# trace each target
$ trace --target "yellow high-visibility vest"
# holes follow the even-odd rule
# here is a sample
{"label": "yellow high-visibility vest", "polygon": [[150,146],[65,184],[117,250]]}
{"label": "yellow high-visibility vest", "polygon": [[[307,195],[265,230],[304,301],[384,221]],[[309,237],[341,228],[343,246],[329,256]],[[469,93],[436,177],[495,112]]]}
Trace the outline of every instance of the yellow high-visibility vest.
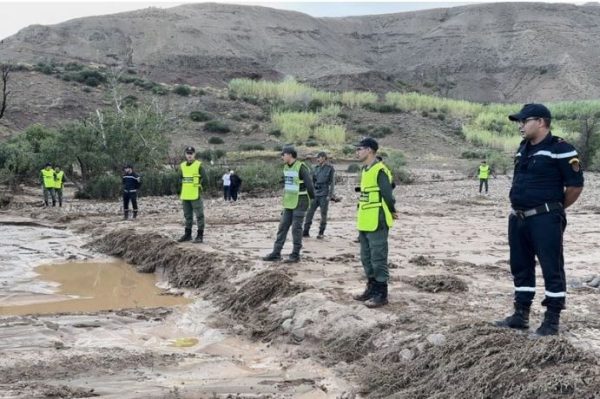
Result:
{"label": "yellow high-visibility vest", "polygon": [[182,181],[182,185],[180,197],[181,200],[196,200],[200,198],[200,194],[202,186],[201,183],[201,174],[200,176],[201,161],[196,160],[189,165],[185,161],[180,164],[181,169],[183,178]]}
{"label": "yellow high-visibility vest", "polygon": [[43,179],[43,183],[45,188],[55,188],[55,171],[52,169],[42,169],[41,171]]}
{"label": "yellow high-visibility vest", "polygon": [[479,168],[479,179],[487,179],[489,178],[490,170],[490,166],[486,164],[487,165],[480,165]]}
{"label": "yellow high-visibility vest", "polygon": [[284,167],[284,190],[283,205],[285,209],[294,209],[297,207],[300,195],[307,194],[306,190],[300,192],[300,188],[304,183],[304,181],[300,179],[300,170],[303,164],[301,161],[295,161],[295,163],[290,166],[286,164]]}
{"label": "yellow high-visibility vest", "polygon": [[389,229],[393,224],[393,217],[387,205],[383,200],[380,193],[380,188],[377,180],[380,169],[384,171],[388,177],[391,185],[393,179],[391,172],[382,162],[377,162],[369,169],[362,169],[360,188],[361,193],[357,211],[357,230],[362,231],[371,232],[377,230],[379,219],[379,212],[382,207],[385,217],[386,223]]}
{"label": "yellow high-visibility vest", "polygon": [[57,189],[62,189],[63,185],[63,183],[64,171],[60,170],[62,171],[56,172],[55,187]]}

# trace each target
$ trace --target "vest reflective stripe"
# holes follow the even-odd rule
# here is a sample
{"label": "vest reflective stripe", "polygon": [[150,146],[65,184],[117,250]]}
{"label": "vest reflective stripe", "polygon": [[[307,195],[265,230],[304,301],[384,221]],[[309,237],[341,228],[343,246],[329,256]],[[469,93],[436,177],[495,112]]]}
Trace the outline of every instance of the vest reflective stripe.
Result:
{"label": "vest reflective stripe", "polygon": [[294,209],[297,207],[300,195],[307,194],[307,190],[300,191],[301,187],[304,183],[304,181],[300,179],[300,170],[303,164],[302,162],[297,161],[291,166],[286,164],[283,171],[284,177],[284,188],[283,205],[285,209]]}
{"label": "vest reflective stripe", "polygon": [[196,200],[200,198],[201,184],[201,174],[200,176],[201,161],[196,160],[190,165],[188,165],[187,162],[183,162],[179,165],[182,172],[182,185],[180,197],[181,200]]}
{"label": "vest reflective stripe", "polygon": [[47,188],[55,188],[55,173],[53,169],[48,170],[46,169],[42,169],[41,171],[43,178],[44,187]]}
{"label": "vest reflective stripe", "polygon": [[393,217],[386,203],[382,200],[377,180],[380,170],[384,171],[388,177],[391,185],[393,179],[391,172],[383,163],[378,162],[367,170],[363,169],[361,176],[361,181],[360,186],[361,192],[357,212],[357,230],[369,232],[377,230],[379,222],[379,217],[380,207],[384,212],[385,218],[388,228],[393,225]]}
{"label": "vest reflective stripe", "polygon": [[56,173],[55,188],[58,189],[62,189],[63,183],[63,181],[64,171],[60,171]]}
{"label": "vest reflective stripe", "polygon": [[480,165],[479,168],[479,178],[482,179],[486,179],[489,177],[490,171],[490,166],[488,165]]}

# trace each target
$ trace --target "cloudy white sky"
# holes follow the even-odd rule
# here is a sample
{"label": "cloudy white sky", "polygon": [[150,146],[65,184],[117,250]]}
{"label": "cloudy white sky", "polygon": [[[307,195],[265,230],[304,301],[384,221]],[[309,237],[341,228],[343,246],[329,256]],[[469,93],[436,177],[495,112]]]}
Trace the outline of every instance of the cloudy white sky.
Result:
{"label": "cloudy white sky", "polygon": [[[91,1],[73,1],[67,2],[45,1],[25,1],[15,2],[0,0],[0,40],[16,33],[21,29],[32,24],[41,24],[45,25],[56,24],[70,19],[87,16],[111,14],[150,7],[159,7],[166,8],[183,4],[187,2],[169,1],[158,2],[144,1],[107,1],[103,2]],[[273,1],[269,2],[251,1],[213,0],[213,2],[221,2],[258,5],[269,7],[299,11],[317,17],[330,17],[390,13],[461,5],[473,3],[493,2],[489,0],[469,1],[450,0],[443,2],[419,1],[410,1],[404,2],[390,1],[364,2],[366,1],[350,2],[345,1],[327,2],[311,1],[307,2],[287,1]],[[564,0],[562,4],[568,2],[580,4],[585,2]]]}

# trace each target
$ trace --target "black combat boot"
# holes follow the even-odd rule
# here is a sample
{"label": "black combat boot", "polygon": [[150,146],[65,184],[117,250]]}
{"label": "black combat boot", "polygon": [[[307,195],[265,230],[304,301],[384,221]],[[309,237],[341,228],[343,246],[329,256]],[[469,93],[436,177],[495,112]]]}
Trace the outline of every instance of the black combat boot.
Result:
{"label": "black combat boot", "polygon": [[302,237],[310,237],[309,231],[303,231]]}
{"label": "black combat boot", "polygon": [[297,263],[300,261],[300,257],[299,253],[295,253],[293,252],[288,255],[288,256],[284,261],[284,263]]}
{"label": "black combat boot", "polygon": [[517,329],[529,329],[529,321],[530,307],[522,304],[514,303],[514,311],[513,315],[506,317],[505,319],[494,322],[495,326],[499,327]]}
{"label": "black combat boot", "polygon": [[44,201],[44,202],[45,205],[43,206],[48,207],[49,206],[48,201]]}
{"label": "black combat boot", "polygon": [[542,323],[535,333],[536,335],[541,337],[554,335],[558,335],[559,331],[559,327],[560,311],[553,310],[547,309],[544,315],[544,319]]}
{"label": "black combat boot", "polygon": [[267,255],[262,258],[263,261],[270,261],[272,262],[281,260],[281,255],[278,253],[273,252]]}
{"label": "black combat boot", "polygon": [[324,231],[322,230],[320,230],[318,234],[317,239],[323,239],[324,237]]}
{"label": "black combat boot", "polygon": [[198,230],[196,237],[194,240],[194,243],[203,243],[203,232],[202,230]]}
{"label": "black combat boot", "polygon": [[128,218],[129,212],[128,210],[124,210],[124,213],[123,220],[127,220]]}
{"label": "black combat boot", "polygon": [[365,305],[370,308],[376,308],[381,307],[388,304],[387,295],[388,297],[388,287],[387,282],[383,282],[385,283],[375,281],[373,285],[373,292],[370,299],[365,301]]}
{"label": "black combat boot", "polygon": [[367,282],[366,287],[363,293],[362,294],[358,294],[353,296],[353,299],[359,301],[366,301],[371,298],[374,282],[375,284],[375,279],[371,278],[369,278]]}
{"label": "black combat boot", "polygon": [[54,199],[52,202],[52,207],[55,207],[56,206],[56,202]]}
{"label": "black combat boot", "polygon": [[133,219],[136,219],[138,214],[138,211],[137,210],[133,210]]}
{"label": "black combat boot", "polygon": [[191,229],[186,228],[185,231],[184,235],[178,239],[178,242],[182,242],[191,241],[192,239],[192,229],[190,228]]}

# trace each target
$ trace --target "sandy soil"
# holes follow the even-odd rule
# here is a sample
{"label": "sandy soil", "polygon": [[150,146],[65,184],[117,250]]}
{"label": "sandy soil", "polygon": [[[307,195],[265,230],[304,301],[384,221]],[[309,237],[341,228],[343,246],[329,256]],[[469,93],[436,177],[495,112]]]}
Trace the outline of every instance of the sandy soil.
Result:
{"label": "sandy soil", "polygon": [[[527,334],[490,328],[489,321],[505,316],[511,311],[512,283],[508,267],[507,223],[509,178],[501,176],[490,182],[490,196],[477,195],[478,181],[462,179],[454,172],[418,170],[416,184],[395,189],[401,217],[390,234],[390,305],[373,311],[352,300],[350,294],[362,290],[364,283],[355,238],[353,177],[337,189],[344,201],[332,205],[325,240],[305,239],[301,264],[265,263],[259,258],[271,250],[279,218],[280,197],[245,198],[234,204],[211,198],[205,201],[207,224],[204,244],[177,244],[173,241],[182,233],[182,215],[177,198],[141,198],[138,221],[120,221],[119,204],[70,201],[63,210],[38,208],[36,197],[18,196],[2,218],[26,216],[28,220],[68,227],[64,232],[85,237],[94,249],[121,256],[146,273],[164,266],[165,279],[175,288],[187,290],[194,300],[185,310],[155,309],[37,317],[2,317],[0,324],[4,352],[10,354],[0,361],[0,390],[7,397],[43,397],[50,388],[79,392],[56,397],[82,397],[84,392],[109,397],[197,397],[214,392],[218,394],[330,397],[464,398],[470,395],[494,398],[600,398],[599,269],[595,266],[600,254],[597,244],[600,208],[596,204],[600,179],[589,173],[583,197],[569,210],[565,249],[569,296],[560,338],[533,340]],[[538,296],[532,312],[532,328],[536,328],[541,317],[542,278],[538,271]],[[198,325],[225,337],[216,344],[205,346],[206,337],[191,327]],[[169,347],[168,342],[184,337],[198,339],[199,343],[187,349]],[[73,323],[99,323],[99,327],[75,328]],[[58,367],[85,359],[85,367]],[[219,357],[213,368],[209,356]],[[241,378],[239,367],[249,373]],[[227,366],[226,357],[236,360]]]}

